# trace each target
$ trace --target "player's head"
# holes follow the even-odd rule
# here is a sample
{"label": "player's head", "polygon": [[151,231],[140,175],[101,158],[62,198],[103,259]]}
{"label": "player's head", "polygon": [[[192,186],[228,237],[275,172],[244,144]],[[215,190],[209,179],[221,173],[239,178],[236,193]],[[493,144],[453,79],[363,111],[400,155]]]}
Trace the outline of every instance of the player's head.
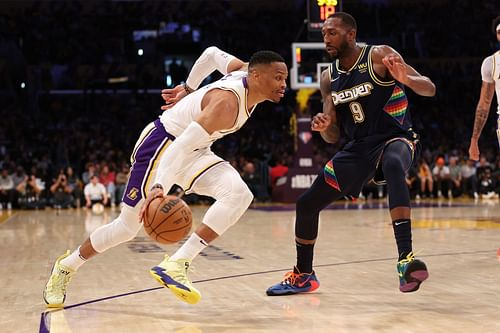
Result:
{"label": "player's head", "polygon": [[343,12],[337,12],[330,15],[325,21],[322,30],[323,39],[327,51],[330,56],[336,59],[342,56],[348,48],[356,46],[356,40],[357,24],[355,19],[350,14]]}
{"label": "player's head", "polygon": [[500,16],[497,16],[492,22],[492,28],[493,32],[496,36],[497,40],[500,41]]}
{"label": "player's head", "polygon": [[258,89],[261,94],[268,100],[275,102],[279,102],[284,95],[286,87],[286,80],[288,76],[288,69],[282,56],[272,51],[258,51],[251,56],[248,67],[249,79],[255,84],[253,89]]}

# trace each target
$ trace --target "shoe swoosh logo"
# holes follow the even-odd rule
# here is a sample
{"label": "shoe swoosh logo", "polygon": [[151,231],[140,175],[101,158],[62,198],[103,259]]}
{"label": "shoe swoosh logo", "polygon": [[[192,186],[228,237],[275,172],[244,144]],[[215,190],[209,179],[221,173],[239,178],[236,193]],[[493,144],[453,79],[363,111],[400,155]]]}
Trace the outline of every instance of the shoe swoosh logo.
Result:
{"label": "shoe swoosh logo", "polygon": [[396,227],[397,226],[403,224],[408,223],[408,221],[405,221],[401,222],[396,222],[394,223]]}
{"label": "shoe swoosh logo", "polygon": [[300,282],[297,284],[299,288],[301,288],[305,286],[307,282],[308,284],[309,280],[310,279],[305,280],[304,282]]}

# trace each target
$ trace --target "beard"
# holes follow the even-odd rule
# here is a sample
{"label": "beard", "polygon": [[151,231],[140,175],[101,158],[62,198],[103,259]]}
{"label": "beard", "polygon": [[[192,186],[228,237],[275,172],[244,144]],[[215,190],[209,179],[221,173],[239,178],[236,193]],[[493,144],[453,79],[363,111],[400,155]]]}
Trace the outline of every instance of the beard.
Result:
{"label": "beard", "polygon": [[333,50],[333,52],[329,52],[329,56],[334,60],[341,58],[342,56],[346,54],[346,50],[347,50],[349,46],[347,41],[345,39],[340,46],[339,48],[334,47]]}

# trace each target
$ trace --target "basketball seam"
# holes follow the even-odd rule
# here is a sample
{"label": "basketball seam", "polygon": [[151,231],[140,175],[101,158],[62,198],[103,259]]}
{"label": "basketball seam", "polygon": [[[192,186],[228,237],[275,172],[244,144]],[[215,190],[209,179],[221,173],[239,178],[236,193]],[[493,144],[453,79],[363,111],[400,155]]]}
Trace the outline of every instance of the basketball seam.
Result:
{"label": "basketball seam", "polygon": [[166,221],[164,220],[166,220],[171,216],[180,210],[185,208],[185,207],[183,204],[182,207],[181,207],[176,210],[172,212],[167,216],[162,219],[152,231],[155,232],[158,227]]}
{"label": "basketball seam", "polygon": [[[148,227],[151,226],[152,222],[153,220],[154,222],[154,218],[155,218],[158,211],[158,209],[156,209],[154,213],[153,218],[151,219]],[[147,208],[148,208],[146,211],[148,211],[151,204],[156,198],[154,199],[149,203]],[[163,199],[162,200],[163,202]]]}

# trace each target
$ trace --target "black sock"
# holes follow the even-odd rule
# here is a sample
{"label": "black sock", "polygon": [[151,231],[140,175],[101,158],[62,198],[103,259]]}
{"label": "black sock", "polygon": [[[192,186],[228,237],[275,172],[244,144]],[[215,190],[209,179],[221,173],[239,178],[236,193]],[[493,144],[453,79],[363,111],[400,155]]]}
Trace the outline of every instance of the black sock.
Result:
{"label": "black sock", "polygon": [[296,266],[300,273],[310,273],[313,271],[312,267],[314,247],[314,244],[304,244],[298,243],[296,240],[297,261],[297,265]]}
{"label": "black sock", "polygon": [[404,259],[412,250],[412,242],[411,223],[411,219],[399,219],[392,222],[393,227],[399,255],[399,260]]}

